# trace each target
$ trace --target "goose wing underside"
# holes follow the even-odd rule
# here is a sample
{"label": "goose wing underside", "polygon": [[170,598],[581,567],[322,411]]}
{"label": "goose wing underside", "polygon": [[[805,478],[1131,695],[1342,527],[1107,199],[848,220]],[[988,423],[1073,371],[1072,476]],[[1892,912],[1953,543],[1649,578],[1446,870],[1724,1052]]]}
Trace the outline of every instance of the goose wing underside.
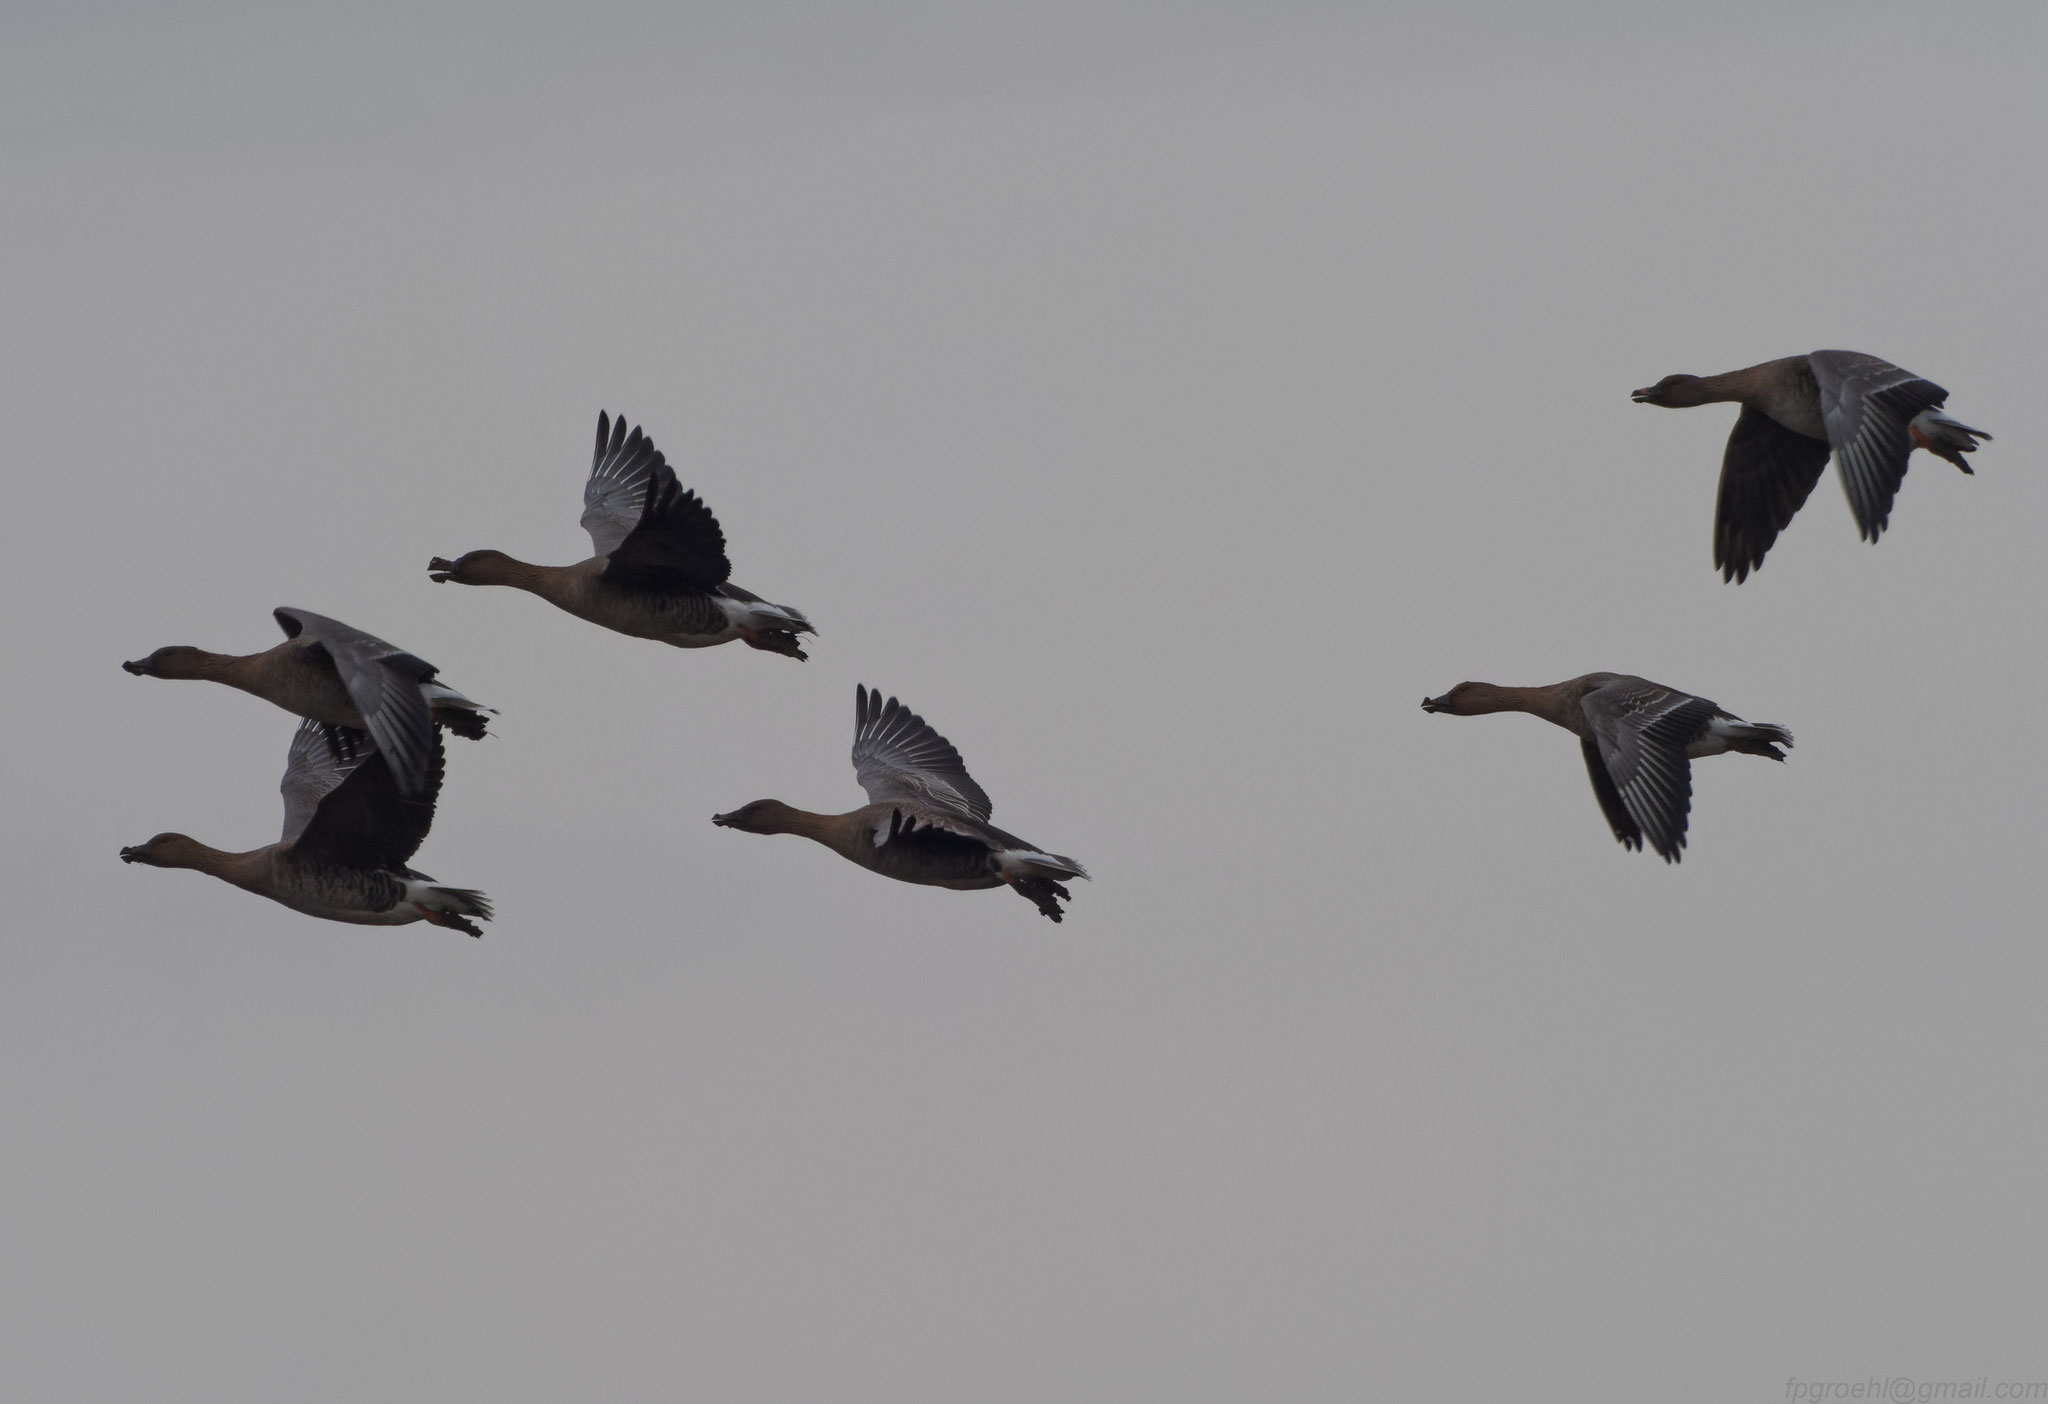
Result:
{"label": "goose wing underside", "polygon": [[338,868],[401,871],[423,842],[430,827],[443,772],[441,740],[436,732],[432,739],[428,787],[421,796],[409,796],[400,791],[387,762],[367,733],[306,721],[294,736],[281,789],[286,807],[283,840],[300,858]]}
{"label": "goose wing underside", "polygon": [[609,558],[601,578],[622,587],[672,593],[710,591],[724,583],[730,572],[722,531],[708,507],[691,491],[683,489],[662,454],[636,425],[629,431],[623,417],[614,423],[601,411],[591,473],[586,483],[581,523],[589,534],[596,554]]}
{"label": "goose wing underside", "polygon": [[1727,442],[1717,497],[1714,539],[1714,560],[1726,579],[1739,582],[1759,566],[1780,532],[1789,524],[1817,483],[1829,456],[1829,445],[1781,425],[1761,411],[1745,405]]}
{"label": "goose wing underside", "polygon": [[873,803],[900,801],[958,815],[984,825],[993,809],[988,796],[969,774],[956,748],[920,717],[892,697],[886,700],[863,685],[857,687],[856,732],[851,758],[860,784]]}

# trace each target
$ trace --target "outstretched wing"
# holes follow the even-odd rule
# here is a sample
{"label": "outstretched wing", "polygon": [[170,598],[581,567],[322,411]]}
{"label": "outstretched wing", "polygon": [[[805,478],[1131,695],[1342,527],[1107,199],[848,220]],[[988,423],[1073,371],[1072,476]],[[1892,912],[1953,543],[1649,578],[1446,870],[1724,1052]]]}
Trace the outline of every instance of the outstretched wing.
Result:
{"label": "outstretched wing", "polygon": [[1889,512],[1906,470],[1913,445],[1908,430],[1915,416],[1946,401],[1946,390],[1881,358],[1855,352],[1824,350],[1811,353],[1808,360],[1820,392],[1822,414],[1845,490],[1863,538],[1874,542],[1887,526]]}
{"label": "outstretched wing", "polygon": [[705,592],[723,584],[730,572],[722,531],[711,512],[694,493],[682,488],[660,452],[637,426],[628,431],[623,417],[615,423],[601,410],[591,473],[586,483],[581,524],[590,534],[596,554],[610,558],[601,578],[623,587],[664,592]]}
{"label": "outstretched wing", "polygon": [[1607,768],[1599,743],[1589,736],[1581,739],[1582,750],[1596,797],[1618,841],[1631,850],[1640,851],[1643,840],[1643,831],[1630,814]]}
{"label": "outstretched wing", "polygon": [[898,801],[950,811],[984,823],[993,808],[987,795],[967,773],[963,760],[950,742],[893,697],[884,702],[879,692],[857,685],[856,732],[851,755],[858,780],[871,802]]}
{"label": "outstretched wing", "polygon": [[1726,579],[1739,582],[1760,566],[1772,543],[1810,495],[1829,457],[1829,444],[1788,429],[1759,410],[1745,404],[1728,440],[1718,492],[1714,536],[1714,560]]}
{"label": "outstretched wing", "polygon": [[1634,677],[1620,677],[1588,692],[1581,704],[1593,732],[1584,747],[1596,794],[1619,842],[1636,849],[1646,841],[1667,862],[1677,862],[1684,847],[1691,792],[1687,747],[1704,732],[1717,707],[1707,700]]}
{"label": "outstretched wing", "polygon": [[386,760],[367,733],[305,721],[294,736],[281,789],[285,804],[284,841],[298,857],[332,867],[371,870],[401,870],[421,845],[430,827],[443,771],[439,732],[433,733],[427,787],[419,797],[401,794]]}
{"label": "outstretched wing", "polygon": [[272,614],[288,638],[303,638],[332,662],[352,702],[363,717],[378,750],[384,754],[403,792],[417,796],[426,784],[434,730],[430,707],[420,686],[436,674],[435,666],[374,636],[310,611],[279,607]]}

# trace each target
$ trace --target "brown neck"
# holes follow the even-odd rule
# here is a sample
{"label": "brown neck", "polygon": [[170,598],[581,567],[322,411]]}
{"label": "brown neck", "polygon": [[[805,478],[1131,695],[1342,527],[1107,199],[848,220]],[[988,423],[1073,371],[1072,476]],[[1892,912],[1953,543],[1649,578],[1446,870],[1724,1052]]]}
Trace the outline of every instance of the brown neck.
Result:
{"label": "brown neck", "polygon": [[547,596],[562,574],[562,568],[543,566],[525,562],[501,553],[495,553],[487,559],[477,562],[464,569],[463,583],[512,587]]}
{"label": "brown neck", "polygon": [[1575,699],[1564,689],[1552,686],[1508,686],[1474,683],[1458,697],[1458,712],[1471,715],[1508,711],[1520,711],[1540,717],[1569,730],[1579,730],[1574,723]]}
{"label": "brown neck", "polygon": [[732,825],[750,832],[769,834],[793,834],[813,840],[855,861],[861,861],[863,844],[871,845],[859,817],[860,811],[835,815],[814,813],[775,801],[765,801],[749,807],[744,823]]}
{"label": "brown neck", "polygon": [[834,847],[837,835],[845,826],[840,822],[844,816],[820,814],[784,805],[765,817],[773,826],[770,832],[795,834]]}
{"label": "brown neck", "polygon": [[1754,367],[1700,378],[1689,397],[1697,404],[1744,401],[1754,389]]}
{"label": "brown neck", "polygon": [[243,852],[230,852],[216,849],[199,841],[181,836],[173,842],[160,842],[150,861],[154,866],[197,870],[243,888],[258,888],[268,876],[272,847]]}
{"label": "brown neck", "polygon": [[237,686],[257,655],[231,655],[216,653],[194,647],[179,647],[159,651],[154,660],[153,671],[160,678],[182,680],[215,680]]}

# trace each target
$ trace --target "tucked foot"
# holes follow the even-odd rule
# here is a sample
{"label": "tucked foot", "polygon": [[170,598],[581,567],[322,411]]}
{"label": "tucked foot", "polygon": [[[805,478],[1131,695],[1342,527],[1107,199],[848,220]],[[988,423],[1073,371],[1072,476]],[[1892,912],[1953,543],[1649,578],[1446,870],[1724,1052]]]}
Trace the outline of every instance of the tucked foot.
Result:
{"label": "tucked foot", "polygon": [[431,924],[461,931],[473,937],[481,938],[483,934],[482,929],[462,915],[430,908],[422,907],[421,911],[424,919]]}
{"label": "tucked foot", "polygon": [[808,656],[800,646],[798,634],[785,630],[741,628],[740,633],[743,640],[749,647],[781,654],[805,661]]}
{"label": "tucked foot", "polygon": [[1032,901],[1044,915],[1057,924],[1063,920],[1063,911],[1058,903],[1072,900],[1070,891],[1063,885],[1051,879],[1042,877],[1017,877],[1008,879],[1013,888],[1021,895]]}
{"label": "tucked foot", "polygon": [[481,937],[483,933],[468,917],[488,922],[493,916],[492,904],[483,892],[428,884],[420,875],[412,874],[411,899],[414,907],[428,923],[462,931],[474,937]]}

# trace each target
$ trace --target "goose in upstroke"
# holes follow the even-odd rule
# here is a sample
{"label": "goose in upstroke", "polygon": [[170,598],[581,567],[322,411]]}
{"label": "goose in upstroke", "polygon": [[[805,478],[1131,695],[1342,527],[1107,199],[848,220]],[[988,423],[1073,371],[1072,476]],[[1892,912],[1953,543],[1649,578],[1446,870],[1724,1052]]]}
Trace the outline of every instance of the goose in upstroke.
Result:
{"label": "goose in upstroke", "polygon": [[861,685],[856,690],[856,734],[851,752],[857,779],[871,803],[858,809],[837,815],[812,813],[766,798],[713,817],[715,825],[761,834],[791,833],[810,838],[864,868],[904,882],[966,890],[1009,886],[1056,923],[1064,919],[1060,902],[1073,900],[1063,880],[1090,877],[1076,860],[1041,850],[989,823],[991,803],[952,744],[907,707]]}
{"label": "goose in upstroke", "polygon": [[798,636],[816,632],[800,610],[772,603],[731,583],[724,535],[715,517],[694,492],[682,488],[664,456],[640,430],[601,411],[581,524],[590,535],[595,555],[572,566],[530,564],[495,550],[475,550],[451,560],[435,556],[430,562],[430,580],[475,585],[503,585],[532,592],[565,612],[614,631],[686,648],[708,647],[738,639],[755,648],[805,660]]}
{"label": "goose in upstroke", "polygon": [[443,775],[443,755],[439,732],[432,732],[426,788],[412,797],[401,792],[385,757],[368,733],[304,720],[293,737],[283,778],[284,824],[279,842],[241,853],[216,849],[181,833],[167,832],[119,852],[123,862],[197,870],[310,916],[350,924],[397,925],[421,921],[482,936],[472,919],[491,920],[492,905],[481,891],[443,886],[407,865],[429,831]]}

